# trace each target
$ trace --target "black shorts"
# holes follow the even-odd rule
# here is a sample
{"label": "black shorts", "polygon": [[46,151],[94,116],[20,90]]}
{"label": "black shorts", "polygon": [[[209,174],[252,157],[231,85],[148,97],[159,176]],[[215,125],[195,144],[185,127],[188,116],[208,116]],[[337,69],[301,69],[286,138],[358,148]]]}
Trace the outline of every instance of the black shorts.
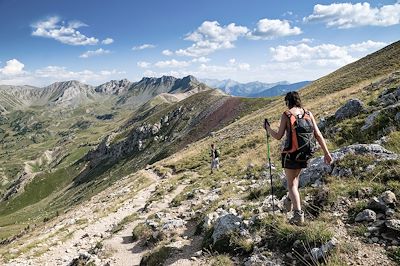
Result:
{"label": "black shorts", "polygon": [[295,153],[282,153],[281,156],[282,168],[293,169],[298,169],[307,168],[308,162],[309,161],[297,161],[293,158],[297,157]]}

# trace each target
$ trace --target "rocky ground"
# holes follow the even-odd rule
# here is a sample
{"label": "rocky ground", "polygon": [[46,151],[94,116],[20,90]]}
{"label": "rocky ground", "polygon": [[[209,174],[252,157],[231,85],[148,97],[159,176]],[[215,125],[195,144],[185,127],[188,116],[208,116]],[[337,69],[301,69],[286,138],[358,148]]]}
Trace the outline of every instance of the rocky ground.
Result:
{"label": "rocky ground", "polygon": [[[250,175],[245,179],[223,181],[209,189],[190,189],[190,184],[197,176],[190,172],[183,173],[191,178],[183,180],[171,173],[160,177],[151,168],[137,174],[143,175],[152,182],[143,188],[136,188],[131,185],[137,176],[127,177],[111,188],[94,197],[91,201],[71,211],[37,233],[36,237],[30,235],[11,248],[10,253],[19,254],[18,258],[9,260],[5,265],[81,265],[92,262],[96,265],[155,265],[149,251],[158,252],[157,248],[163,248],[162,252],[155,256],[166,265],[211,265],[214,252],[227,252],[232,254],[231,261],[236,264],[251,265],[276,265],[297,264],[302,260],[315,261],[322,260],[336,248],[345,249],[346,256],[339,256],[348,265],[396,265],[387,256],[386,250],[397,246],[400,241],[400,224],[396,207],[397,199],[393,192],[385,191],[378,197],[370,196],[374,189],[366,187],[359,190],[356,198],[341,198],[329,207],[324,204],[324,193],[330,191],[318,177],[309,181],[319,193],[305,195],[305,205],[318,205],[330,213],[329,229],[334,233],[319,246],[308,249],[301,260],[295,251],[301,243],[293,242],[292,251],[282,253],[274,249],[262,231],[255,230],[258,224],[275,217],[271,224],[286,220],[282,203],[284,198],[274,198],[275,214],[272,213],[272,197],[268,196],[263,200],[250,202],[242,198],[251,190],[260,189],[268,185],[268,177],[254,180]],[[338,158],[349,152],[367,152],[379,158],[393,159],[394,155],[376,144],[367,146],[352,146],[333,154]],[[305,181],[309,172],[316,176],[322,176],[327,169],[316,158],[307,172],[303,172]],[[349,209],[360,202],[365,202],[352,219],[348,217]],[[232,187],[238,196],[234,198],[226,198],[223,191],[228,186]],[[339,177],[345,173],[338,167],[327,170],[334,176]],[[365,230],[358,236],[354,236],[353,231],[360,224]],[[316,217],[309,215],[308,226],[316,226]],[[215,203],[217,207],[214,211],[210,211],[209,207]],[[232,232],[238,232],[237,238],[232,240]],[[132,217],[123,222],[124,217]]]}

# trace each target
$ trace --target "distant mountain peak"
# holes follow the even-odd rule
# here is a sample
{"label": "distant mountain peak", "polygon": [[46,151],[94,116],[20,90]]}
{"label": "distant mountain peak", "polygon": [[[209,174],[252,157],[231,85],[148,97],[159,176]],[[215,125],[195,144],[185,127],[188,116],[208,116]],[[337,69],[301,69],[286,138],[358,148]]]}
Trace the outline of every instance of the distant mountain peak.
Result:
{"label": "distant mountain peak", "polygon": [[116,95],[120,94],[124,91],[128,90],[132,85],[133,83],[131,82],[127,79],[122,79],[120,80],[112,80],[103,84],[100,85],[95,88],[95,91],[100,93],[107,94],[112,94]]}
{"label": "distant mountain peak", "polygon": [[265,83],[258,81],[249,82],[245,83],[241,83],[231,79],[220,80],[212,79],[202,79],[201,82],[203,82],[207,85],[211,87],[220,89],[224,92],[231,95],[236,96],[248,97],[249,96],[259,92],[264,91],[277,85],[285,85],[290,84],[286,81],[282,81],[274,83]]}
{"label": "distant mountain peak", "polygon": [[65,81],[55,82],[51,84],[48,86],[46,87],[60,87],[62,86],[67,87],[76,86],[74,87],[81,86],[90,86],[88,85],[83,83],[77,80],[68,80],[70,81]]}

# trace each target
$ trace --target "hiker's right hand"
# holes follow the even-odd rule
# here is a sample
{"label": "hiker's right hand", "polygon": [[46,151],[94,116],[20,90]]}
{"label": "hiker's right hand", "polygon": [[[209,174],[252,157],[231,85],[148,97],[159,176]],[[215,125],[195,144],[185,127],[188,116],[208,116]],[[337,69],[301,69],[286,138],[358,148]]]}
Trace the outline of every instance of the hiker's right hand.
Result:
{"label": "hiker's right hand", "polygon": [[333,159],[331,155],[329,154],[331,153],[328,153],[324,155],[324,162],[329,165],[331,165],[333,161]]}

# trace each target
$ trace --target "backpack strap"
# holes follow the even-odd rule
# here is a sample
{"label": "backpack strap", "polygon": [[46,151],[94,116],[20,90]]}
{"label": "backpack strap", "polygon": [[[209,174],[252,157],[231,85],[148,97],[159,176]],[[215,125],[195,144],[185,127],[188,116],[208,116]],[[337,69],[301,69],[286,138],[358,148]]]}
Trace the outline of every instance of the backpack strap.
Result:
{"label": "backpack strap", "polygon": [[288,117],[287,128],[287,132],[290,133],[286,136],[289,140],[289,147],[288,147],[281,152],[284,153],[291,153],[296,151],[298,147],[297,137],[295,127],[294,127],[297,118],[288,110],[284,112],[287,117]]}
{"label": "backpack strap", "polygon": [[283,113],[289,118],[290,121],[290,117],[292,116],[292,113],[288,110]]}

